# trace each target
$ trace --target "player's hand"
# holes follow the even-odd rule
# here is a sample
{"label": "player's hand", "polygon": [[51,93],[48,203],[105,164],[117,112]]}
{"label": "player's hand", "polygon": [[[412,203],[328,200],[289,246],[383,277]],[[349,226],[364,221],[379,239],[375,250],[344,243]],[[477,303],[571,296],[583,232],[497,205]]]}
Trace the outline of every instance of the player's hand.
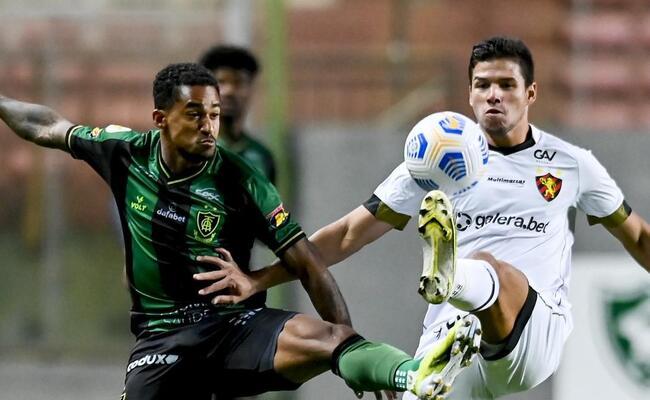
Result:
{"label": "player's hand", "polygon": [[214,304],[236,304],[246,299],[256,293],[254,282],[251,277],[241,271],[229,252],[225,249],[219,248],[215,250],[223,257],[209,256],[198,256],[196,261],[212,264],[219,268],[217,270],[194,274],[193,279],[200,281],[210,281],[214,282],[198,291],[200,295],[209,295],[223,290],[228,289],[228,293],[215,296],[211,301]]}

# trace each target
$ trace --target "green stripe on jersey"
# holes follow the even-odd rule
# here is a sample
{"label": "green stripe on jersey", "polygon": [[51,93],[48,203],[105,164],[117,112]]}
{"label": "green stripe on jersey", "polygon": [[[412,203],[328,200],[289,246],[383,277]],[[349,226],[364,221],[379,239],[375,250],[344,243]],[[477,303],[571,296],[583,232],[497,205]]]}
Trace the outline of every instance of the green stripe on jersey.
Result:
{"label": "green stripe on jersey", "polygon": [[[277,191],[259,171],[236,155],[218,146],[213,158],[186,176],[174,176],[167,170],[160,156],[160,133],[154,130],[146,133],[135,132],[127,128],[114,126],[105,128],[75,127],[69,131],[67,139],[71,154],[88,162],[110,186],[116,198],[122,221],[126,221],[125,237],[127,274],[133,303],[132,317],[136,331],[168,329],[176,324],[192,323],[199,314],[224,312],[225,308],[215,308],[209,304],[210,297],[200,296],[197,291],[206,284],[193,281],[192,274],[216,268],[209,264],[201,264],[196,261],[196,255],[216,255],[214,248],[225,247],[244,271],[248,270],[251,250],[255,238],[259,239],[279,255],[304,234],[285,209]],[[249,300],[248,306],[262,306],[258,297]]]}

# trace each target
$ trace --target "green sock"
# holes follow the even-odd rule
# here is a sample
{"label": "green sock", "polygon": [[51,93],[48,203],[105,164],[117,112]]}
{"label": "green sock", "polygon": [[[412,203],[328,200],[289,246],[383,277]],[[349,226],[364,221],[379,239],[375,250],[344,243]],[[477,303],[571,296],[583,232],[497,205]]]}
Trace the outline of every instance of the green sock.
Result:
{"label": "green sock", "polygon": [[408,371],[417,370],[420,360],[413,360],[409,355],[398,349],[389,345],[381,343],[373,343],[365,340],[361,340],[344,350],[338,361],[338,368],[340,375],[349,387],[356,391],[366,391],[393,390],[402,391],[406,390],[406,377]]}
{"label": "green sock", "polygon": [[395,373],[394,383],[397,391],[407,391],[406,383],[407,385],[407,375],[409,371],[417,371],[419,367],[421,359],[410,359],[410,360],[403,362],[397,369]]}

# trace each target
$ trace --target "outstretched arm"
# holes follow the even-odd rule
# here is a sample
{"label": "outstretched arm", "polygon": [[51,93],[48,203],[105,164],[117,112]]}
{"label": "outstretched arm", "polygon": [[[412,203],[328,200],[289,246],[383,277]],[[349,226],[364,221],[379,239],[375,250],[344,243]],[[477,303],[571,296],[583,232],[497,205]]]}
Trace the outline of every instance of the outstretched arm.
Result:
{"label": "outstretched arm", "polygon": [[45,147],[56,148],[66,150],[65,137],[66,133],[73,124],[48,107],[19,101],[0,95],[0,118],[19,136],[24,139]]}
{"label": "outstretched arm", "polygon": [[640,216],[633,211],[620,225],[613,227],[606,227],[610,233],[616,237],[635,260],[650,273],[650,225]]}
{"label": "outstretched arm", "polygon": [[[362,206],[355,209],[341,218],[320,229],[311,236],[310,240],[319,252],[323,260],[328,267],[339,263],[358,251],[366,245],[373,242],[392,229],[391,225],[378,219]],[[265,290],[276,285],[296,279],[296,277],[289,274],[287,270],[281,266],[281,261],[277,260],[273,265],[256,271],[252,275],[255,281],[255,287],[257,291]]]}
{"label": "outstretched arm", "polygon": [[[391,225],[378,219],[362,206],[355,209],[338,220],[320,229],[310,237],[310,241],[323,260],[326,266],[331,266],[345,259],[359,250],[367,244],[371,243],[392,229]],[[237,283],[232,284],[237,287],[237,296],[224,298],[220,295],[214,299],[219,303],[241,302],[253,294],[298,278],[286,267],[280,259],[275,262],[269,266],[245,275],[236,272],[237,267],[226,270],[213,271],[197,274],[194,279],[209,281],[221,280],[225,278],[228,282],[230,274],[236,274]],[[209,285],[202,294],[208,294],[216,292],[224,288],[225,282]],[[206,256],[205,261],[217,264],[218,259]]]}
{"label": "outstretched arm", "polygon": [[[276,268],[288,269],[286,275],[299,279],[309,296],[316,310],[323,319],[330,322],[351,325],[350,319],[347,307],[339,290],[338,286],[314,248],[313,244],[303,238],[286,250],[282,257],[283,263]],[[194,279],[201,281],[208,281],[212,283],[199,291],[199,295],[204,295],[224,291],[211,300],[213,304],[232,304],[241,302],[256,292],[251,286],[252,279],[245,273],[241,271],[229,252],[225,249],[221,248],[215,250],[220,256],[198,256],[196,261],[214,264],[218,269],[209,272],[195,274]]]}

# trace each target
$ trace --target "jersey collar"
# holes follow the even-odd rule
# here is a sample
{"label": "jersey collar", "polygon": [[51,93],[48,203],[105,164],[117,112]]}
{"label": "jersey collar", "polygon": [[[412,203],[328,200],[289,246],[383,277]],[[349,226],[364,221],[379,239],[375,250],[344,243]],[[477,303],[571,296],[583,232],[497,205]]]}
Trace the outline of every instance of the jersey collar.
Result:
{"label": "jersey collar", "polygon": [[212,159],[206,161],[197,169],[191,172],[187,175],[174,175],[165,164],[162,157],[160,141],[159,140],[156,153],[157,165],[161,176],[167,185],[171,185],[188,181],[198,176],[207,170],[214,171],[219,164],[221,160],[219,153],[219,147],[216,148],[215,154]]}
{"label": "jersey collar", "polygon": [[533,130],[531,125],[529,125],[529,129],[525,141],[517,145],[509,147],[500,147],[494,146],[489,144],[489,150],[495,151],[504,155],[509,155],[526,149],[532,147],[536,144],[535,135],[533,134]]}

